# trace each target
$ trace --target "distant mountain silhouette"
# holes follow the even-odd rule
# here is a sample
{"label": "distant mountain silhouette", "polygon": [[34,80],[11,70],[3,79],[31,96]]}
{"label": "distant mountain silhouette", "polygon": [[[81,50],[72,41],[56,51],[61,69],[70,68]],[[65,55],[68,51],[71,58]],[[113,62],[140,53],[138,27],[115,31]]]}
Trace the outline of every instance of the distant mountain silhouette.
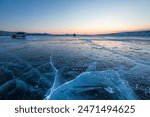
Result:
{"label": "distant mountain silhouette", "polygon": [[97,36],[103,36],[101,35],[106,36],[104,35],[109,36],[150,36],[150,30],[147,30],[143,31],[139,31],[125,32],[116,33],[104,34],[97,34]]}
{"label": "distant mountain silhouette", "polygon": [[[77,35],[80,36],[150,36],[150,30],[147,30],[143,31],[139,31],[125,32],[114,33],[104,34],[97,34],[93,35],[81,34],[83,35],[79,34]],[[27,33],[25,34],[35,36],[39,35],[43,35],[58,36],[72,36],[72,34],[56,34],[42,33]],[[17,32],[4,31],[0,31],[0,36],[10,36],[16,33]]]}
{"label": "distant mountain silhouette", "polygon": [[15,34],[16,32],[3,31],[0,31],[0,36],[9,36]]}

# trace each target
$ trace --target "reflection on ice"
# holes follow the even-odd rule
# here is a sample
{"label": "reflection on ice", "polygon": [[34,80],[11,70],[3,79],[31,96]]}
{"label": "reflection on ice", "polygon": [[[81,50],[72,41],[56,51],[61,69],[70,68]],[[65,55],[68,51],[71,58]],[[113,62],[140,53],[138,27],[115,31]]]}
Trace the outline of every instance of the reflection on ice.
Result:
{"label": "reflection on ice", "polygon": [[[149,38],[139,37],[111,37],[97,37],[91,36],[74,38],[70,37],[62,37],[58,36],[54,37],[50,36],[38,36],[32,37],[28,36],[25,40],[14,40],[8,37],[0,37],[0,99],[68,99],[150,99],[150,40]],[[49,56],[53,54],[53,58],[51,57],[49,62]]]}

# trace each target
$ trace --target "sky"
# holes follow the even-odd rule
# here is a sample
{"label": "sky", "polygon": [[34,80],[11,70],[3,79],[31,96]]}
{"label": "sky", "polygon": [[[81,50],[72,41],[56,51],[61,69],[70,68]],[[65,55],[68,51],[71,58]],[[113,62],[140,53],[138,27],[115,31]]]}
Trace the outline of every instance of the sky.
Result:
{"label": "sky", "polygon": [[140,30],[150,30],[150,0],[0,0],[0,30],[14,31],[35,32],[45,33],[62,34],[70,33],[85,34],[99,34],[117,32],[129,31]]}

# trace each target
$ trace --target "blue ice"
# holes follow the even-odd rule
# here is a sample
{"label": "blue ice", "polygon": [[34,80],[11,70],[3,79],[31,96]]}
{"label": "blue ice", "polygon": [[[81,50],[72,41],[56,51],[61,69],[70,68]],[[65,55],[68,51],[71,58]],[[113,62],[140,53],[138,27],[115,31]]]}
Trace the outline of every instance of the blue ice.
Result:
{"label": "blue ice", "polygon": [[62,83],[61,79],[61,75],[59,71],[59,70],[56,69],[52,62],[49,63],[52,65],[56,72],[55,80],[51,89],[50,90],[49,94],[47,95],[46,99],[53,100],[84,100],[97,99],[101,100],[105,99],[112,100],[131,100],[138,99],[136,95],[127,82],[120,77],[118,72],[114,70],[99,71],[95,71],[96,69],[96,62],[95,62],[90,65],[89,66],[86,71],[82,73],[74,79],[68,82],[64,83]]}

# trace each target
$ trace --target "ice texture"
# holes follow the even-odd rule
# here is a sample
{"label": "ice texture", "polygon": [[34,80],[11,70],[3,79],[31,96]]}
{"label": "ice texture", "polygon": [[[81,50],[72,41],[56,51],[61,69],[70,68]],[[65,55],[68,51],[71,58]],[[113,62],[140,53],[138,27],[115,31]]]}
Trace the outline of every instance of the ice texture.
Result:
{"label": "ice texture", "polygon": [[3,37],[0,37],[0,99],[45,99],[113,99],[150,99],[150,37],[127,37],[125,36],[121,37],[115,36],[111,37],[105,36],[80,36],[76,37],[66,36],[27,36],[27,38],[22,40],[16,39],[12,39],[7,36]]}
{"label": "ice texture", "polygon": [[[101,99],[99,100],[109,99],[109,100],[113,99],[117,100],[118,99],[127,99],[129,100],[134,99],[138,99],[134,92],[130,87],[127,82],[120,78],[119,73],[113,70],[108,70],[104,71],[94,71],[84,72],[78,76],[74,79],[59,86],[54,89],[52,86],[53,89],[52,92],[48,95],[46,99],[55,100],[77,100],[88,99],[86,100],[93,99]],[[54,77],[58,80],[54,80],[59,83],[60,83],[60,78],[62,77]],[[91,66],[87,69],[91,68]],[[92,65],[93,67],[93,64]]]}
{"label": "ice texture", "polygon": [[118,100],[125,99],[131,100],[132,99],[138,99],[134,92],[130,87],[126,81],[120,78],[119,73],[113,70],[101,71],[95,71],[96,69],[96,62],[94,62],[88,66],[87,70],[78,76],[74,79],[70,81],[63,84],[61,80],[62,78],[60,73],[54,66],[51,60],[50,63],[53,67],[53,68],[56,72],[56,74],[53,86],[52,86],[51,90],[48,95],[45,99],[56,100],[77,100],[88,99],[86,100],[93,99],[98,99],[102,100],[107,99],[111,100],[112,99]]}

